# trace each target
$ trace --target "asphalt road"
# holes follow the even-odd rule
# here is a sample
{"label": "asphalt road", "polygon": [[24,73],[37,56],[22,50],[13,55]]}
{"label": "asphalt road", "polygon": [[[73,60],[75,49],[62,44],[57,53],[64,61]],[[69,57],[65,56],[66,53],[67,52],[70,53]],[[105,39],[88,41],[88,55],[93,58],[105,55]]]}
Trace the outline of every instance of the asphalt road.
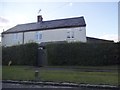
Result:
{"label": "asphalt road", "polygon": [[[88,87],[65,87],[65,86],[47,86],[46,84],[45,86],[42,86],[43,85],[39,86],[39,85],[24,85],[24,84],[13,84],[13,83],[4,83],[2,84],[2,90],[21,90],[22,89],[22,90],[115,90],[115,89],[103,89],[103,88],[88,88]],[[116,90],[117,90],[117,89]]]}

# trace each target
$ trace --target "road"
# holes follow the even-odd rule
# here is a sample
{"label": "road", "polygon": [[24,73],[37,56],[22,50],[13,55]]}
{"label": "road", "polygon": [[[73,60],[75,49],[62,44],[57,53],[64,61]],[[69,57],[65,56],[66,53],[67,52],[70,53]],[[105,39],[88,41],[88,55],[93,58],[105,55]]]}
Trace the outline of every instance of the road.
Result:
{"label": "road", "polygon": [[[29,84],[27,85],[27,84],[13,84],[13,83],[3,83],[2,86],[3,89],[2,90],[19,90],[20,89],[21,90],[22,89],[22,90],[115,90],[115,89],[103,89],[103,88],[88,88],[88,87],[49,86],[49,85],[44,85],[43,87],[42,85],[40,86],[40,85],[29,85]],[[117,89],[116,89],[117,90]]]}

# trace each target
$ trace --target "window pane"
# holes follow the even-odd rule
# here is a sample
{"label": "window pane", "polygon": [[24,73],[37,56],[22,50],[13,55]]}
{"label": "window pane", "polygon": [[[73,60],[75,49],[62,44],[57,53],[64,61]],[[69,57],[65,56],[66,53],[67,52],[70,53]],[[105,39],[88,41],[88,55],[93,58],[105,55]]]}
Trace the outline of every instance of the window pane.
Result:
{"label": "window pane", "polygon": [[17,34],[14,34],[14,39],[15,41],[18,37]]}
{"label": "window pane", "polygon": [[70,32],[67,32],[67,38],[70,38]]}
{"label": "window pane", "polygon": [[72,31],[72,38],[74,38],[74,31]]}
{"label": "window pane", "polygon": [[39,40],[42,39],[42,35],[43,34],[39,33]]}
{"label": "window pane", "polygon": [[38,40],[42,39],[42,34],[40,32],[36,32],[36,40]]}

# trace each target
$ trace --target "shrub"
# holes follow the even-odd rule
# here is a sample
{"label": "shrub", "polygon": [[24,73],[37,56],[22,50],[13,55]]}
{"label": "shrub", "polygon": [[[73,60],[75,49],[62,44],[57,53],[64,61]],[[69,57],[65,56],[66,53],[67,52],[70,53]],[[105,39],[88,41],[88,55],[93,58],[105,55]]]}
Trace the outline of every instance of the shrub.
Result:
{"label": "shrub", "polygon": [[96,65],[113,65],[118,64],[118,52],[117,45],[119,44],[113,43],[95,43],[97,44],[93,43],[63,43],[61,44],[49,44],[48,43],[47,48],[48,64],[51,65],[93,65],[91,66]]}
{"label": "shrub", "polygon": [[2,63],[3,65],[7,65],[9,61],[12,61],[12,64],[15,65],[36,65],[37,63],[37,52],[38,44],[34,43],[30,43],[28,44],[15,46],[9,47],[3,47],[2,50]]}

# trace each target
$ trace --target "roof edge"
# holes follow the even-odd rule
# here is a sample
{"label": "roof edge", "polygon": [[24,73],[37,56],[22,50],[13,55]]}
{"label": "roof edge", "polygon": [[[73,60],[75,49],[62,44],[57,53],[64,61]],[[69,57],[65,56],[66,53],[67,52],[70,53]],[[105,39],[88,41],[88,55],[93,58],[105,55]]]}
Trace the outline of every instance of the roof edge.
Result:
{"label": "roof edge", "polygon": [[61,27],[52,28],[42,29],[38,29],[30,30],[20,31],[8,32],[3,32],[0,34],[6,34],[15,33],[26,32],[37,31],[41,31],[53,29],[68,28],[72,28],[79,27],[85,27],[87,25],[85,24],[86,25],[77,26],[73,26],[69,27],[71,26]]}
{"label": "roof edge", "polygon": [[21,25],[34,24],[41,23],[39,22],[35,22],[22,24],[19,24],[11,28],[10,28],[7,30],[1,33],[2,34],[12,33],[25,32],[33,31],[42,30],[40,31],[45,30],[54,29],[59,28],[57,29],[62,28],[66,28],[77,27],[81,27],[86,26],[86,22],[85,21],[84,16],[79,16],[81,17],[75,17],[69,18],[57,19],[53,20],[43,21],[44,22],[49,22],[62,20],[73,19],[77,18],[75,19],[79,18],[83,18],[84,22],[84,25],[80,25],[70,26],[66,26],[62,27],[62,26],[59,27],[47,28],[35,29],[31,30],[27,31],[29,30],[19,31],[8,31],[11,29],[15,28],[17,26]]}
{"label": "roof edge", "polygon": [[101,40],[105,41],[114,42],[114,40],[110,40],[97,38],[93,37],[90,37],[86,36],[86,38],[96,39],[97,40]]}

